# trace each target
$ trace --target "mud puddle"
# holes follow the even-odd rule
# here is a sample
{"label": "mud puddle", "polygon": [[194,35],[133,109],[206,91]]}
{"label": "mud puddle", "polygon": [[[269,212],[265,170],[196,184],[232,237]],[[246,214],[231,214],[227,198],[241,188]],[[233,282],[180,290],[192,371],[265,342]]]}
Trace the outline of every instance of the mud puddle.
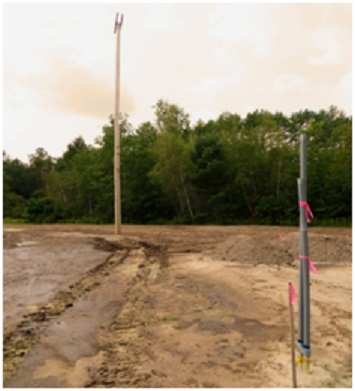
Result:
{"label": "mud puddle", "polygon": [[[92,270],[67,291],[60,293],[38,311],[25,315],[24,320],[17,325],[14,330],[5,334],[4,355],[4,386],[17,388],[30,387],[61,387],[85,387],[97,383],[107,384],[106,374],[100,381],[94,380],[97,370],[110,354],[112,342],[112,333],[119,331],[122,346],[123,330],[139,326],[138,302],[140,297],[139,286],[145,287],[147,279],[156,279],[160,271],[170,265],[159,247],[151,243],[130,241],[129,249],[101,238],[96,238],[97,246],[108,251],[116,250],[100,265]],[[130,306],[134,313],[128,320],[125,314]],[[122,318],[116,319],[118,313]],[[117,366],[115,359],[115,371]]]}
{"label": "mud puddle", "polygon": [[4,330],[4,343],[3,347],[4,355],[4,379],[5,385],[14,373],[16,368],[25,358],[33,345],[37,344],[41,336],[46,332],[47,326],[75,304],[76,300],[99,285],[102,277],[109,274],[110,270],[122,263],[129,253],[129,250],[121,250],[123,251],[109,254],[103,262],[89,271],[80,279],[76,282],[71,284],[66,290],[57,291],[54,297],[40,306],[36,305],[27,307],[27,312],[16,322],[12,321]]}
{"label": "mud puddle", "polygon": [[129,276],[132,265],[140,262],[139,253],[124,259],[130,264],[124,271],[122,263],[122,254],[114,255],[120,259],[120,264],[108,272],[107,270],[92,288],[88,287],[82,296],[73,301],[72,306],[62,313],[60,317],[56,317],[49,321],[38,342],[30,351],[16,371],[16,376],[7,382],[5,386],[18,388],[29,387],[39,388],[48,387],[85,387],[90,380],[85,368],[93,364],[98,365],[103,356],[100,347],[98,336],[100,329],[108,325],[122,308],[125,300],[125,294],[131,283]]}
{"label": "mud puddle", "polygon": [[38,240],[31,240],[27,237],[18,237],[16,241],[16,246],[9,249],[4,248],[4,292],[3,296],[5,332],[10,329],[26,314],[36,311],[41,305],[54,299],[58,293],[66,291],[85,274],[97,267],[104,262],[108,255],[107,249],[101,247],[92,239],[83,238],[77,242],[72,239],[64,240],[45,237]]}

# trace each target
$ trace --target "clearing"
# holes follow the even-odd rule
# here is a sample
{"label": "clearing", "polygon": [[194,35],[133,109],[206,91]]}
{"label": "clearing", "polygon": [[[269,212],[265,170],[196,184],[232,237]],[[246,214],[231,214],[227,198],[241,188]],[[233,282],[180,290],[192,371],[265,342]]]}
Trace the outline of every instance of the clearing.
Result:
{"label": "clearing", "polygon": [[[288,295],[288,282],[292,281],[298,293],[298,227],[232,226],[123,226],[123,236],[113,236],[114,226],[75,225],[5,226],[3,266],[4,270],[3,314],[4,324],[4,386],[17,388],[132,387],[174,388],[209,387],[243,388],[292,387]],[[311,274],[311,301],[312,375],[297,369],[299,387],[352,387],[352,274],[351,229],[309,228],[310,254],[319,274]],[[297,303],[294,308],[297,329]]]}

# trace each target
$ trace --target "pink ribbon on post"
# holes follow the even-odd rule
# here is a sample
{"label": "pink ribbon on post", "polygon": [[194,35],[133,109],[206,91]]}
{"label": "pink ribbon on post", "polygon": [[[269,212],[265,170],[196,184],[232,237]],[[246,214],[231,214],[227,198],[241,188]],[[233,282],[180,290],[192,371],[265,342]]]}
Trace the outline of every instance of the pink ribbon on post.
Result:
{"label": "pink ribbon on post", "polygon": [[281,240],[285,240],[285,237],[280,233],[277,234],[278,236]]}
{"label": "pink ribbon on post", "polygon": [[289,288],[291,292],[290,300],[290,304],[294,304],[295,303],[297,298],[294,286],[291,284],[290,283]]}
{"label": "pink ribbon on post", "polygon": [[306,214],[307,222],[309,223],[311,218],[314,218],[313,214],[309,205],[307,201],[300,201],[299,204],[301,207],[304,206],[306,207]]}
{"label": "pink ribbon on post", "polygon": [[315,274],[318,274],[318,270],[316,269],[309,256],[307,256],[299,255],[299,258],[302,259],[307,259],[309,263],[309,267],[311,271],[312,270]]}

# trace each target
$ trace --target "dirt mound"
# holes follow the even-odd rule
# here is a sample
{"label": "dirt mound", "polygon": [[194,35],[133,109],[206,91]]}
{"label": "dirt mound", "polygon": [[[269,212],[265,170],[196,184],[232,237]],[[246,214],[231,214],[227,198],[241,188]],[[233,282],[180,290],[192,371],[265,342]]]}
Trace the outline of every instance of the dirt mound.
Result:
{"label": "dirt mound", "polygon": [[[257,239],[244,235],[238,235],[230,238],[226,241],[221,243],[205,254],[216,260],[229,261],[241,263],[247,263],[252,265],[259,264],[293,264],[298,259],[299,251],[299,232],[285,235],[285,240],[279,240],[271,239],[270,242],[261,239]],[[317,264],[340,264],[352,262],[352,242],[350,237],[332,235],[316,234],[311,233],[308,237],[310,254],[312,261]]]}
{"label": "dirt mound", "polygon": [[215,260],[222,260],[242,263],[257,264],[261,263],[266,264],[280,264],[284,259],[289,260],[289,256],[285,251],[262,240],[255,239],[245,235],[237,235],[239,236],[229,238],[228,240],[218,245],[212,250],[206,253]]}
{"label": "dirt mound", "polygon": [[[340,263],[348,263],[352,261],[352,241],[351,237],[339,236],[334,235],[314,234],[308,234],[309,249],[309,253],[313,262],[318,263],[325,263],[329,264]],[[287,252],[293,259],[297,259],[299,252],[299,233],[292,233],[285,236],[285,240],[283,244]]]}

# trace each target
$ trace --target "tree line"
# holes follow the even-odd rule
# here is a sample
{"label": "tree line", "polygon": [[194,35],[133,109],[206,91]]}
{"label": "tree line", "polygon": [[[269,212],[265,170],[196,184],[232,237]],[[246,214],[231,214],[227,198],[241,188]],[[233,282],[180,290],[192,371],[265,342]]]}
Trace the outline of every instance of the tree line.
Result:
{"label": "tree line", "polygon": [[[249,113],[243,119],[239,114],[222,113],[216,120],[200,121],[192,125],[188,114],[181,107],[160,99],[154,107],[154,122],[144,122],[135,129],[125,114],[121,120],[121,189],[122,221],[126,224],[298,224],[298,208],[297,179],[299,175],[299,137],[302,132],[308,135],[308,200],[316,217],[312,224],[325,225],[351,225],[352,119],[334,106],[321,111],[302,110],[287,116],[279,112],[271,113],[262,109]],[[81,136],[70,143],[61,157],[53,158],[41,147],[29,156],[29,163],[25,163],[3,152],[3,215],[6,221],[22,221],[32,223],[114,223],[113,159],[114,141],[114,126],[112,115],[93,145],[88,145]]]}

